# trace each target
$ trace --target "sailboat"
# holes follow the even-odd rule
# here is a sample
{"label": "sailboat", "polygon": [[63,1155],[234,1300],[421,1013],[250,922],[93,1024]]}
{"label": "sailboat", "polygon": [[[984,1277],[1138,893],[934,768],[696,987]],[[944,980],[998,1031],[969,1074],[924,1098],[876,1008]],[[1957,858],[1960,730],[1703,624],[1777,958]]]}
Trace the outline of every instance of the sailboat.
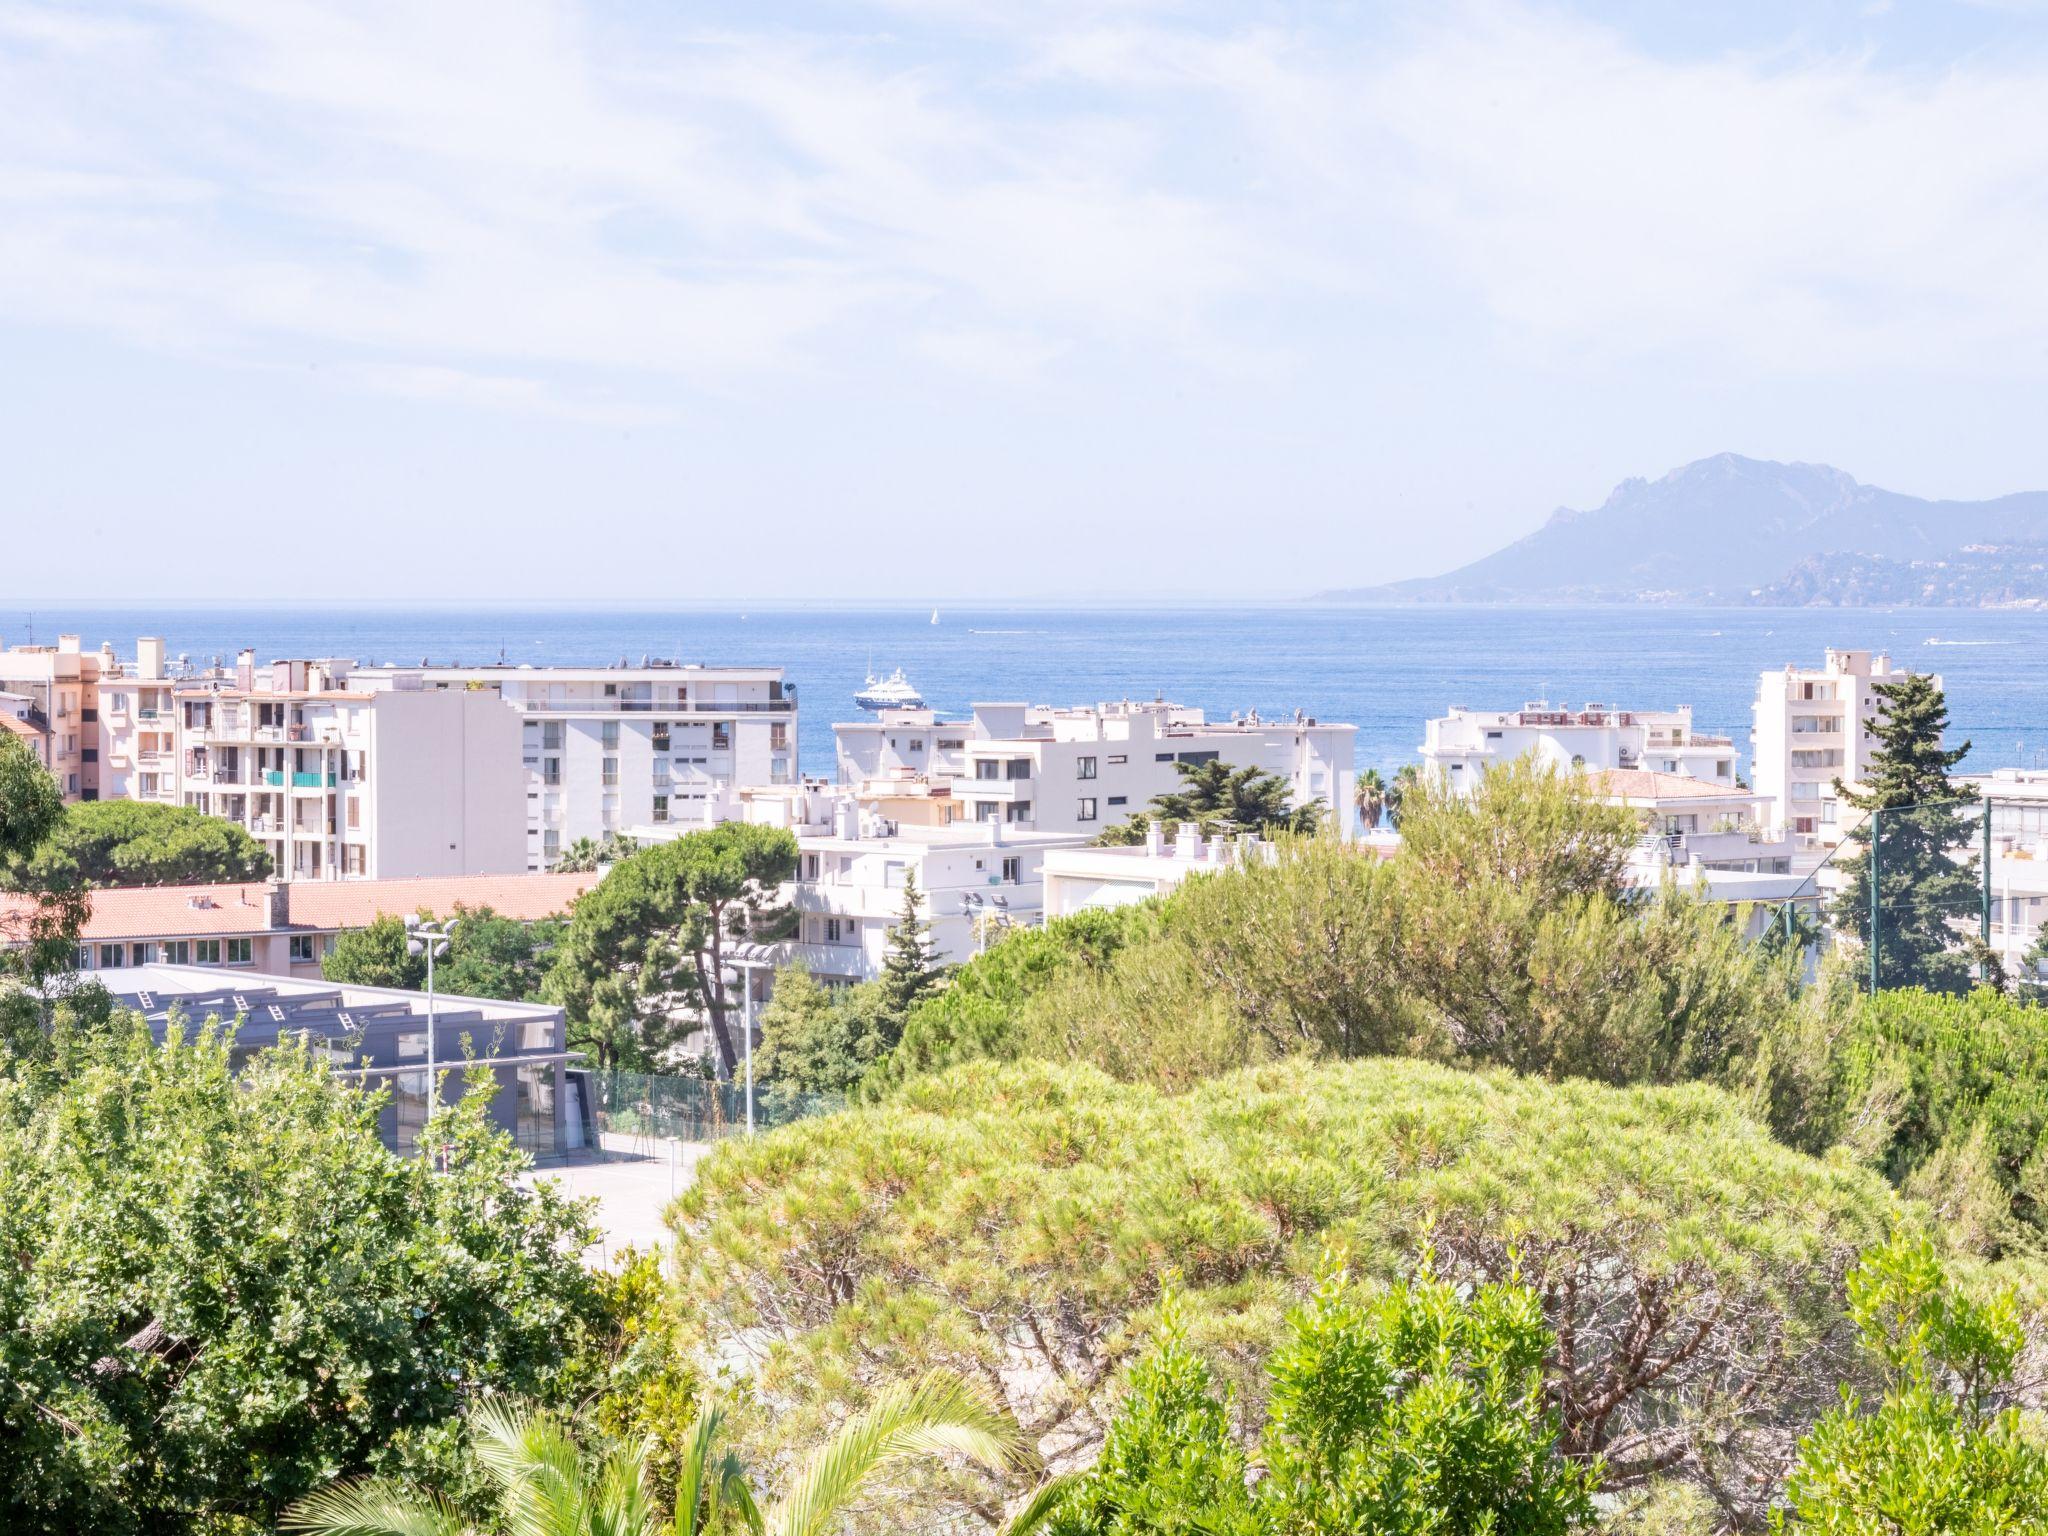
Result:
{"label": "sailboat", "polygon": [[930,621],[931,625],[937,625],[940,621],[938,609],[935,607],[932,611]]}

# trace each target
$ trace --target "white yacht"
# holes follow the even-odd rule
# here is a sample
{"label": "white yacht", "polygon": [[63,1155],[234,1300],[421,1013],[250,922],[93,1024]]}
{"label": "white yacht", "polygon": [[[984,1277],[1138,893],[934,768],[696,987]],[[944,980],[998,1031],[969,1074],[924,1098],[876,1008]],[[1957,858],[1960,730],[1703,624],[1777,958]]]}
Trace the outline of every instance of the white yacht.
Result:
{"label": "white yacht", "polygon": [[878,678],[871,671],[862,688],[854,694],[854,702],[861,708],[874,711],[892,708],[921,708],[924,702],[920,693],[908,680],[899,666],[887,678]]}

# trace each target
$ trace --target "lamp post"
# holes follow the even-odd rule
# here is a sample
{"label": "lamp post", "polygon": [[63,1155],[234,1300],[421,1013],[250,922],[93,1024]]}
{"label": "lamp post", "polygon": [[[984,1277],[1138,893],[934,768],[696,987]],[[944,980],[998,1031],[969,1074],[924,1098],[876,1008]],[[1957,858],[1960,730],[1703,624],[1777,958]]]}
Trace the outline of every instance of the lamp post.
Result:
{"label": "lamp post", "polygon": [[743,1048],[745,1096],[745,1128],[750,1138],[755,1131],[755,1102],[752,1060],[752,1040],[751,971],[762,968],[773,969],[772,962],[755,959],[744,959],[728,955],[724,964],[730,968],[723,978],[729,985],[740,985],[742,992],[743,1018]]}
{"label": "lamp post", "polygon": [[[425,1129],[430,1128],[437,1109],[438,1089],[436,1062],[436,1000],[434,976],[436,959],[447,954],[459,919],[450,919],[438,928],[427,924],[416,914],[404,917],[408,954],[415,956],[424,954],[427,964],[427,1023],[426,1028],[427,1078],[427,1109]],[[428,1140],[428,1151],[431,1158],[432,1143]]]}

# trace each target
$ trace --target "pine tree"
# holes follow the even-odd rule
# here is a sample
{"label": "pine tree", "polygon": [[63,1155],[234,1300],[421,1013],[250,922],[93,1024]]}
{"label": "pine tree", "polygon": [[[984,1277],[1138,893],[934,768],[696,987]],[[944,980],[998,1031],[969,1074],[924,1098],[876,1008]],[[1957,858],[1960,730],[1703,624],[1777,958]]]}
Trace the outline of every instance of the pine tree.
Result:
{"label": "pine tree", "polygon": [[1872,828],[1876,827],[1878,864],[1877,985],[1881,988],[1916,986],[1955,993],[1970,986],[1968,936],[1958,924],[1976,914],[1981,897],[1976,858],[1962,856],[1971,844],[1975,823],[1963,809],[1979,797],[1971,786],[1950,782],[1949,773],[1969,751],[1969,742],[1951,751],[1941,744],[1948,721],[1944,695],[1930,677],[1913,673],[1898,683],[1877,685],[1879,715],[1862,723],[1880,744],[1858,792],[1835,780],[1836,791],[1851,808],[1874,813],[1847,835],[1859,850],[1840,865],[1847,881],[1832,910],[1839,928],[1870,944],[1871,895],[1869,873]]}
{"label": "pine tree", "polygon": [[929,926],[923,916],[923,898],[913,873],[906,871],[902,913],[890,932],[881,983],[887,1009],[899,1027],[913,1006],[935,986],[939,978],[929,938]]}

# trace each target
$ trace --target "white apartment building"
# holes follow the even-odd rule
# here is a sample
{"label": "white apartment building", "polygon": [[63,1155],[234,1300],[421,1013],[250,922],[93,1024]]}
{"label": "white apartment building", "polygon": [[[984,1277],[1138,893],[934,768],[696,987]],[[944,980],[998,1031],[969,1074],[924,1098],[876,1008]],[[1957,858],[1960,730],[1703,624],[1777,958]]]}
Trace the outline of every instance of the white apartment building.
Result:
{"label": "white apartment building", "polygon": [[1045,918],[1066,917],[1087,909],[1124,907],[1173,892],[1189,877],[1224,870],[1275,855],[1274,845],[1252,837],[1204,837],[1193,826],[1183,825],[1169,841],[1157,826],[1148,827],[1146,840],[1140,845],[1108,847],[1064,847],[1047,851],[1043,864]]}
{"label": "white apartment building", "polygon": [[1646,771],[1689,778],[1732,788],[1736,778],[1736,753],[1732,739],[1695,732],[1690,707],[1636,712],[1590,702],[1578,710],[1537,700],[1512,711],[1482,711],[1454,705],[1446,716],[1427,722],[1420,752],[1424,769],[1469,793],[1489,767],[1532,755],[1537,762],[1559,769]]}
{"label": "white apartment building", "polygon": [[1255,713],[1209,722],[1201,711],[1169,703],[1124,701],[1069,708],[1003,703],[976,703],[966,721],[943,721],[928,709],[886,711],[874,720],[834,724],[839,782],[862,787],[863,796],[880,796],[890,783],[944,785],[953,801],[953,817],[1023,831],[1093,834],[1147,808],[1152,797],[1180,786],[1176,764],[1219,760],[1276,774],[1288,782],[1294,805],[1319,800],[1336,812],[1340,828],[1350,826],[1355,726],[1320,722],[1302,715],[1270,721]]}
{"label": "white apartment building", "polygon": [[649,660],[638,666],[356,666],[348,676],[349,688],[408,693],[464,693],[508,706],[516,726],[510,755],[524,780],[523,853],[519,867],[535,872],[550,868],[566,846],[584,837],[599,841],[626,828],[675,826],[686,831],[722,820],[735,792],[750,787],[797,783],[797,693],[780,668],[718,668]]}
{"label": "white apartment building", "polygon": [[258,668],[251,651],[241,653],[234,668],[168,676],[162,640],[143,639],[134,665],[103,672],[98,682],[106,791],[112,796],[188,807],[235,822],[265,846],[281,879],[387,878],[508,873],[526,868],[519,720],[489,695],[354,691],[347,661],[286,660]]}
{"label": "white apartment building", "polygon": [[1957,782],[1973,786],[1989,805],[1991,824],[1991,944],[2005,962],[2008,975],[2018,975],[2022,958],[2039,938],[2048,920],[2048,770],[2004,768],[1988,774],[1961,776]]}
{"label": "white apartment building", "polygon": [[[743,792],[725,808],[725,818],[787,828],[797,837],[797,875],[782,893],[798,915],[794,938],[768,947],[764,958],[778,966],[801,962],[817,979],[847,986],[881,976],[890,931],[902,918],[905,884],[914,879],[924,898],[922,908],[935,958],[946,964],[965,962],[1000,928],[1037,925],[1044,913],[1043,864],[1051,851],[1078,847],[1088,839],[1085,833],[1047,833],[1013,828],[1000,821],[910,824],[885,816],[848,790],[813,782],[801,786]],[[628,834],[644,842],[670,839],[694,829],[671,825],[628,828]],[[753,978],[757,996],[766,996],[765,974]]]}
{"label": "white apartment building", "polygon": [[1829,649],[1818,669],[1793,666],[1762,673],[1754,711],[1752,742],[1755,789],[1773,803],[1773,819],[1816,848],[1831,850],[1860,819],[1860,814],[1838,802],[1833,780],[1858,783],[1878,745],[1864,725],[1880,712],[1875,687],[1898,682],[1911,674],[1894,666],[1888,655],[1866,651]]}

